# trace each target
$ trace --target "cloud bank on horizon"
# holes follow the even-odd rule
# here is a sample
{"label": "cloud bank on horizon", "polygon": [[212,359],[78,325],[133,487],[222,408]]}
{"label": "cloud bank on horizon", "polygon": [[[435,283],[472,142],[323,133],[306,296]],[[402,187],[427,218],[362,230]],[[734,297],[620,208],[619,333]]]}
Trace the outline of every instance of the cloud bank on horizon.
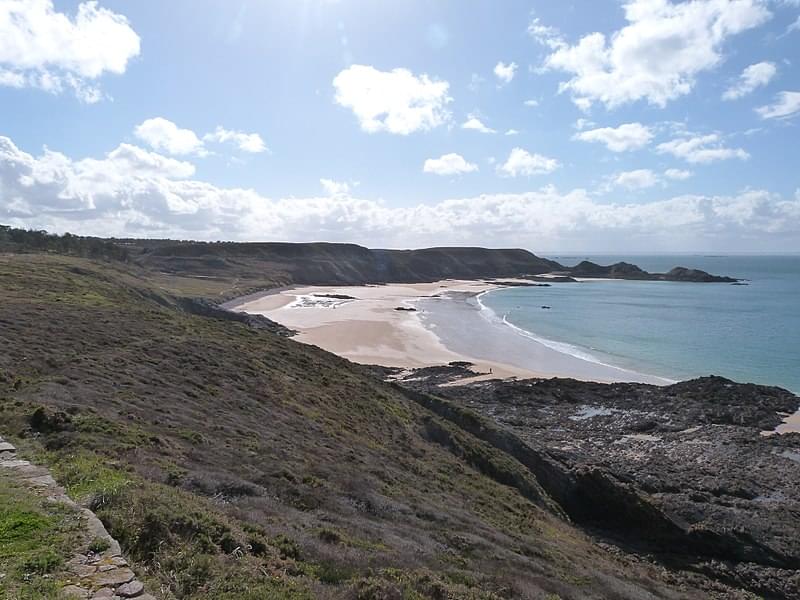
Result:
{"label": "cloud bank on horizon", "polygon": [[178,0],[170,16],[156,5],[126,7],[124,16],[96,1],[55,4],[50,0],[0,0],[0,195],[0,223],[77,234],[245,240],[348,241],[385,248],[463,244],[571,251],[800,251],[800,162],[795,149],[800,111],[800,76],[795,65],[800,5],[792,0],[602,0],[590,6],[510,1],[500,12],[488,2],[475,4],[472,16],[448,3],[433,17],[421,1],[413,0],[403,9],[309,0],[301,26],[296,26],[298,3],[280,2],[267,6],[247,0],[211,10],[186,26],[205,27],[204,36],[181,36],[170,20],[197,10],[189,0]]}

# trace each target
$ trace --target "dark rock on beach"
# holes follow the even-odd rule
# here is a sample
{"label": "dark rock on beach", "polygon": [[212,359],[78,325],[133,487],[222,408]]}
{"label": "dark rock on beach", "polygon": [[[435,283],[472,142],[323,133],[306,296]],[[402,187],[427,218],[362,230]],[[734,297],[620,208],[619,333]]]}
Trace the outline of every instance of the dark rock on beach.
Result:
{"label": "dark rock on beach", "polygon": [[358,299],[352,296],[343,294],[323,293],[316,293],[311,296],[322,298],[336,299],[343,300],[355,300]]}
{"label": "dark rock on beach", "polygon": [[216,319],[239,322],[255,329],[265,330],[284,337],[292,337],[298,333],[262,315],[255,315],[226,309],[208,300],[200,298],[181,298],[176,301],[182,310],[188,313]]}
{"label": "dark rock on beach", "polygon": [[764,435],[781,423],[780,415],[798,411],[800,398],[781,388],[736,383],[720,377],[706,377],[665,387],[628,383],[604,384],[563,379],[497,380],[458,384],[461,378],[475,376],[467,364],[416,370],[398,383],[428,397],[440,397],[452,416],[464,408],[481,414],[500,429],[494,433],[482,425],[484,439],[492,439],[533,470],[547,493],[557,501],[570,518],[602,541],[676,569],[701,573],[768,598],[800,598],[800,434]]}

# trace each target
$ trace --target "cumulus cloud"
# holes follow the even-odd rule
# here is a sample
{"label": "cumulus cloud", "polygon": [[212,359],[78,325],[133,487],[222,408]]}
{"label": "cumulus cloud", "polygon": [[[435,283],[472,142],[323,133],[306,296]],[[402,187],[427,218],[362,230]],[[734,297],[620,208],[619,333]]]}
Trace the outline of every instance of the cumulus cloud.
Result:
{"label": "cumulus cloud", "polygon": [[349,195],[351,188],[350,184],[346,182],[342,182],[324,178],[319,180],[327,196]]}
{"label": "cumulus cloud", "polygon": [[628,24],[608,38],[602,33],[596,32],[585,36],[574,45],[569,45],[555,32],[538,24],[532,35],[554,50],[544,61],[543,68],[571,73],[572,78],[560,84],[560,91],[569,92],[578,106],[585,111],[595,102],[600,102],[611,108],[635,101],[643,100],[660,107],[692,90],[698,74],[713,68],[721,62],[724,44],[732,36],[762,24],[771,16],[764,0],[710,0],[686,2],[673,2],[669,0],[630,0],[623,6]]}
{"label": "cumulus cloud", "polygon": [[774,103],[757,108],[756,111],[762,119],[786,118],[795,116],[800,110],[800,92],[784,91],[778,94]]}
{"label": "cumulus cloud", "polygon": [[215,141],[221,143],[233,143],[239,150],[249,153],[261,153],[269,150],[261,137],[258,133],[247,133],[239,131],[228,130],[218,125],[214,132],[205,135],[203,139],[207,141]]}
{"label": "cumulus cloud", "polygon": [[173,155],[188,155],[207,156],[209,152],[206,146],[206,142],[231,143],[243,152],[254,153],[264,152],[268,150],[263,140],[259,134],[228,130],[218,125],[214,132],[206,134],[201,138],[192,130],[181,128],[171,121],[161,117],[155,117],[144,121],[134,129],[134,135],[157,151],[164,152]]}
{"label": "cumulus cloud", "polygon": [[501,61],[496,64],[494,68],[494,73],[499,82],[500,85],[505,85],[511,82],[515,75],[518,65],[514,62],[506,64]]}
{"label": "cumulus cloud", "polygon": [[444,155],[437,159],[427,159],[424,163],[423,172],[428,173],[445,176],[457,175],[477,171],[479,166],[466,160],[462,156],[456,153],[450,153]]}
{"label": "cumulus cloud", "polygon": [[453,100],[448,94],[449,86],[448,82],[431,79],[427,74],[417,76],[407,69],[397,68],[390,71],[381,71],[371,66],[352,65],[338,74],[333,81],[336,103],[353,111],[363,131],[374,133],[383,131],[395,134],[407,135],[416,131],[426,131],[448,122],[451,116],[446,106]]}
{"label": "cumulus cloud", "polygon": [[1,0],[0,5],[0,85],[22,88],[31,87],[57,94],[69,89],[82,101],[93,104],[105,96],[95,82],[106,73],[123,74],[130,60],[140,53],[140,39],[125,17],[101,7],[94,1],[80,3],[74,18],[55,10],[52,0]]}
{"label": "cumulus cloud", "polygon": [[[625,123],[616,128],[608,127],[582,131],[574,135],[573,139],[589,142],[599,142],[605,144],[610,151],[617,152],[622,152],[640,149],[646,146],[653,139],[653,133],[650,128],[639,123]],[[586,125],[587,121],[580,118],[576,126],[580,130]]]}
{"label": "cumulus cloud", "polygon": [[661,173],[657,173],[650,169],[639,169],[617,173],[606,178],[604,184],[598,189],[602,194],[610,191],[615,188],[623,188],[632,191],[648,189],[660,184],[663,187],[667,187],[670,181],[682,181],[689,178],[693,175],[692,171],[670,168]]}
{"label": "cumulus cloud", "polygon": [[614,186],[623,187],[629,190],[636,190],[649,188],[655,186],[659,181],[658,177],[651,169],[638,169],[619,173],[613,177],[612,182]]}
{"label": "cumulus cloud", "polygon": [[482,122],[478,116],[470,114],[465,122],[461,125],[462,129],[477,131],[482,133],[489,134],[493,134],[497,131],[489,127]]}
{"label": "cumulus cloud", "polygon": [[688,170],[684,170],[672,168],[665,170],[664,175],[665,177],[672,180],[684,180],[688,179],[693,176],[693,172]]}
{"label": "cumulus cloud", "polygon": [[563,193],[552,187],[516,194],[491,194],[397,207],[378,201],[355,198],[341,188],[338,194],[308,198],[270,198],[249,189],[224,188],[191,179],[192,165],[124,144],[102,158],[74,160],[50,149],[35,157],[17,148],[11,140],[0,136],[0,222],[16,226],[107,236],[149,236],[208,239],[309,241],[323,239],[386,247],[413,247],[449,244],[584,250],[665,251],[711,249],[722,250],[800,251],[800,195],[787,199],[760,189],[729,196],[686,195],[647,203],[596,202],[587,191],[579,189]]}
{"label": "cumulus cloud", "polygon": [[561,166],[558,160],[538,154],[532,154],[522,148],[516,147],[510,153],[506,161],[497,167],[497,171],[501,175],[509,177],[528,176],[547,174],[552,172]]}
{"label": "cumulus cloud", "polygon": [[175,155],[202,154],[206,153],[203,142],[192,130],[179,128],[175,123],[161,117],[156,117],[144,121],[134,129],[135,136],[149,145],[156,150]]}
{"label": "cumulus cloud", "polygon": [[776,64],[769,62],[761,62],[749,66],[743,70],[736,83],[726,90],[722,96],[722,100],[735,100],[751,93],[759,87],[767,85],[773,78],[777,72]]}
{"label": "cumulus cloud", "polygon": [[537,107],[540,105],[539,104],[538,100],[534,99],[528,99],[523,102],[524,105],[528,107]]}
{"label": "cumulus cloud", "polygon": [[701,164],[736,158],[746,161],[750,156],[746,151],[740,148],[732,148],[725,146],[723,141],[717,133],[700,136],[686,136],[674,139],[668,142],[661,143],[656,147],[659,153],[667,153],[691,163]]}

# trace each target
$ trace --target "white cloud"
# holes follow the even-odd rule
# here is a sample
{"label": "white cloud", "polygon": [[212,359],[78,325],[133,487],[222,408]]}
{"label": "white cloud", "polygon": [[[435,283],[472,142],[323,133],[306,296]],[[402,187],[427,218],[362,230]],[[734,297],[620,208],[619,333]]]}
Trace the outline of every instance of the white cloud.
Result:
{"label": "white cloud", "polygon": [[514,62],[506,64],[501,61],[496,64],[494,68],[494,73],[499,81],[500,85],[504,85],[510,83],[514,78],[518,65]]}
{"label": "white cloud", "polygon": [[214,132],[205,135],[203,139],[209,141],[215,141],[221,143],[232,142],[239,150],[249,153],[261,153],[269,150],[258,133],[247,133],[228,130],[218,125]]}
{"label": "white cloud", "polygon": [[724,92],[722,96],[722,100],[735,100],[751,93],[759,87],[767,85],[773,78],[777,72],[776,66],[770,62],[761,62],[749,66],[743,70],[737,82]]}
{"label": "white cloud", "polygon": [[532,154],[521,148],[517,147],[511,151],[505,163],[498,165],[497,170],[499,174],[510,177],[540,175],[550,173],[561,166],[558,160],[537,154]]}
{"label": "white cloud", "polygon": [[665,170],[664,175],[665,177],[672,180],[685,180],[693,176],[693,172],[688,170],[684,170],[672,168]]}
{"label": "white cloud", "polygon": [[380,71],[371,66],[354,65],[343,70],[334,78],[335,102],[341,106],[351,109],[358,119],[362,130],[371,133],[383,131],[395,134],[406,135],[414,132],[432,129],[449,121],[451,116],[446,106],[453,100],[448,94],[449,84],[444,81],[433,80],[426,74],[416,76],[408,69],[398,68],[391,71]]}
{"label": "white cloud", "polygon": [[165,152],[175,155],[197,154],[202,155],[207,153],[202,140],[192,130],[179,128],[175,123],[161,117],[157,117],[146,120],[135,128],[134,135],[158,151]]}
{"label": "white cloud", "polygon": [[800,17],[799,15],[795,22],[789,25],[785,34],[783,35],[786,35],[793,32],[794,31],[800,31]]}
{"label": "white cloud", "polygon": [[379,201],[359,199],[346,193],[312,198],[270,198],[248,189],[224,188],[191,179],[192,165],[124,145],[102,158],[77,160],[47,149],[37,158],[17,148],[9,138],[0,137],[0,221],[15,226],[81,234],[124,237],[139,236],[208,239],[309,241],[321,239],[359,243],[375,247],[415,247],[437,245],[480,245],[560,250],[674,251],[707,250],[730,251],[800,251],[800,193],[789,199],[758,189],[730,196],[685,195],[646,203],[599,202],[583,189],[562,193],[551,186],[519,194],[491,194],[397,207]]}
{"label": "white cloud", "polygon": [[607,178],[605,183],[600,189],[601,192],[607,192],[616,187],[625,188],[632,191],[651,188],[659,184],[666,187],[670,181],[681,181],[690,178],[693,174],[691,171],[672,168],[664,171],[663,174],[659,174],[650,169],[639,169],[617,173]]}
{"label": "white cloud", "polygon": [[206,142],[226,143],[230,142],[243,152],[254,153],[264,152],[268,150],[261,136],[256,133],[246,133],[228,130],[218,125],[214,132],[206,134],[201,138],[192,130],[180,128],[170,120],[161,117],[157,117],[146,120],[134,129],[135,136],[149,145],[155,150],[174,155],[188,155],[207,156],[209,152],[206,146]]}
{"label": "white cloud", "polygon": [[329,179],[321,178],[320,183],[328,196],[349,195],[351,188],[350,184],[346,182],[342,182]]}
{"label": "white cloud", "polygon": [[472,130],[487,134],[493,134],[497,131],[487,126],[482,122],[478,116],[470,114],[465,122],[461,125],[462,129]]}
{"label": "white cloud", "polygon": [[518,130],[511,128],[512,129],[508,129],[505,133],[506,136],[515,136],[519,134],[520,133],[519,130]]}
{"label": "white cloud", "polygon": [[428,173],[445,176],[450,176],[473,172],[478,170],[478,166],[465,160],[462,156],[456,153],[450,153],[444,155],[437,159],[427,159],[424,163],[423,172]]}
{"label": "white cloud", "polygon": [[528,107],[537,107],[539,106],[539,102],[537,100],[533,99],[527,99],[529,100],[525,100],[523,104]]}
{"label": "white cloud", "polygon": [[636,190],[649,188],[654,186],[660,181],[653,171],[648,169],[638,169],[619,173],[612,178],[613,185],[631,190]]}
{"label": "white cloud", "polygon": [[553,50],[561,48],[567,45],[560,31],[555,27],[544,25],[537,16],[530,23],[527,30],[529,35],[541,44]]}
{"label": "white cloud", "polygon": [[776,100],[773,104],[760,107],[755,110],[762,119],[784,118],[793,116],[800,112],[800,92],[782,91],[777,95]]}
{"label": "white cloud", "polygon": [[684,137],[678,138],[658,145],[656,150],[660,153],[667,153],[691,163],[700,164],[735,158],[745,160],[749,158],[749,154],[743,149],[726,147],[718,134],[709,134],[704,136]]}
{"label": "white cloud", "polygon": [[595,123],[588,119],[584,118],[578,118],[573,125],[574,129],[581,131],[589,127],[595,127]]}
{"label": "white cloud", "polygon": [[593,102],[600,102],[611,108],[643,99],[654,105],[663,107],[670,101],[687,94],[693,89],[697,75],[716,66],[721,62],[723,45],[732,36],[762,24],[771,16],[764,0],[710,0],[686,2],[673,2],[669,0],[630,0],[623,6],[628,24],[608,38],[598,31],[585,36],[576,44],[571,46],[558,37],[538,35],[554,50],[546,59],[542,68],[570,73],[572,78],[560,84],[560,91],[569,91],[577,105],[587,111]]}
{"label": "white cloud", "polygon": [[[653,137],[653,133],[650,128],[639,123],[625,123],[616,128],[607,127],[583,131],[574,135],[573,139],[589,142],[599,142],[605,144],[610,151],[617,152],[622,152],[640,149],[649,144]],[[579,130],[589,122],[583,119],[579,119],[579,124],[575,125]]]}
{"label": "white cloud", "polygon": [[57,94],[69,88],[82,102],[93,103],[103,99],[103,94],[94,82],[106,73],[123,74],[130,60],[140,53],[140,39],[125,17],[98,6],[97,2],[84,2],[79,5],[74,18],[55,10],[52,0],[3,0],[0,4],[0,84],[19,88],[31,87]]}

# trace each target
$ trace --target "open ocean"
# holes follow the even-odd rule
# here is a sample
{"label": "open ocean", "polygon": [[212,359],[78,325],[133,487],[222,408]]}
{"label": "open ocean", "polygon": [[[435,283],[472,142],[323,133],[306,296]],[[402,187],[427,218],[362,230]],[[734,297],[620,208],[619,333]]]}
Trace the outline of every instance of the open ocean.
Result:
{"label": "open ocean", "polygon": [[597,256],[558,255],[550,257],[568,266],[587,259],[604,265],[624,260],[651,272],[665,272],[678,265],[749,280],[749,285],[622,281],[613,280],[555,284],[550,287],[506,288],[481,295],[479,302],[484,317],[507,325],[508,335],[530,337],[555,350],[586,360],[671,379],[682,379],[711,374],[721,375],[737,381],[781,386],[800,394],[800,256],[705,256],[701,255],[657,256]]}

